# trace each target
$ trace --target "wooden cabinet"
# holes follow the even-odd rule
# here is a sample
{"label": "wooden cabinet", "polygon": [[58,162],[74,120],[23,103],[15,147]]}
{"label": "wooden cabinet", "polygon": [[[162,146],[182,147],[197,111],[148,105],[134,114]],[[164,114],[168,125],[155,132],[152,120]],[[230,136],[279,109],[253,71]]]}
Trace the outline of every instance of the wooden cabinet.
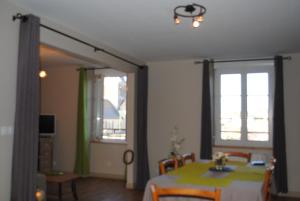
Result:
{"label": "wooden cabinet", "polygon": [[39,140],[39,152],[38,163],[39,171],[42,172],[48,172],[52,170],[53,160],[53,138],[51,137],[40,137]]}

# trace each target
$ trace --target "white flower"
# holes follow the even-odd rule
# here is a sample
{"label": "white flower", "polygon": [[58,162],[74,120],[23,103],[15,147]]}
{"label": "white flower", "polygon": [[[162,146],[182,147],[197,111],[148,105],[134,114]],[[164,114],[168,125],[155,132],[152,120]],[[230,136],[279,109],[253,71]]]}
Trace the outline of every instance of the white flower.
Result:
{"label": "white flower", "polygon": [[171,145],[171,152],[174,154],[178,154],[178,152],[181,148],[182,143],[184,142],[184,138],[182,138],[178,137],[178,126],[174,126],[173,130],[171,132],[171,139],[170,137]]}
{"label": "white flower", "polygon": [[213,156],[213,160],[218,160],[226,157],[224,153],[222,152],[216,152]]}
{"label": "white flower", "polygon": [[216,152],[213,156],[213,160],[217,166],[218,165],[224,166],[226,162],[227,158],[227,156],[222,152]]}
{"label": "white flower", "polygon": [[175,135],[173,135],[170,140],[172,142],[176,142],[177,140],[177,136]]}

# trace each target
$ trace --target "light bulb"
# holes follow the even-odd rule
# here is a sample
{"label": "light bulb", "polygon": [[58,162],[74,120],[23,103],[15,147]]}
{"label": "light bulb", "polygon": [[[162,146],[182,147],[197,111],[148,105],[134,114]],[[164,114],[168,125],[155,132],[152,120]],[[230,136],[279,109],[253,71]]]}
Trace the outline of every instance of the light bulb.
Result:
{"label": "light bulb", "polygon": [[195,28],[199,27],[200,26],[200,22],[196,20],[193,20],[192,26]]}
{"label": "light bulb", "polygon": [[47,76],[47,72],[45,70],[41,70],[39,73],[39,77],[41,78],[45,78]]}
{"label": "light bulb", "polygon": [[194,20],[197,20],[199,22],[203,22],[204,21],[204,17],[202,16],[198,16],[194,18],[196,19]]}
{"label": "light bulb", "polygon": [[180,18],[179,18],[176,16],[174,16],[175,25],[176,24],[180,24],[181,22]]}

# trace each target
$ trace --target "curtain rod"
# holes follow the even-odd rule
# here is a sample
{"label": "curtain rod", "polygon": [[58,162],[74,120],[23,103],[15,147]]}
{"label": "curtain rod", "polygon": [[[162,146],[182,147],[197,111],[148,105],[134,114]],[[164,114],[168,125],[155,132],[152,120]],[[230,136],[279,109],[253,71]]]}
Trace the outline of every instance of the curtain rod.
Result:
{"label": "curtain rod", "polygon": [[[256,58],[240,59],[236,59],[220,60],[216,60],[212,62],[216,63],[219,63],[234,62],[251,61],[261,61],[274,60],[274,58],[269,57],[267,58]],[[288,57],[283,57],[283,60],[290,60],[293,58],[290,56],[286,56]],[[205,61],[195,61],[194,64],[201,64]]]}
{"label": "curtain rod", "polygon": [[92,67],[90,68],[78,68],[75,70],[79,71],[80,69],[84,69],[86,71],[92,70],[105,69],[109,69],[112,67]]}
{"label": "curtain rod", "polygon": [[[129,60],[117,55],[102,48],[100,48],[90,43],[84,41],[68,34],[62,32],[58,30],[40,23],[40,27],[42,27],[49,30],[66,37],[83,44],[90,47],[94,49],[95,52],[100,51],[105,53],[116,58],[125,62],[131,64],[140,68],[142,67],[142,66]],[[25,22],[27,20],[27,16],[25,15],[20,14],[22,13],[18,13],[15,15],[13,15],[12,19],[13,21],[18,20],[16,19],[23,21],[21,22]]]}

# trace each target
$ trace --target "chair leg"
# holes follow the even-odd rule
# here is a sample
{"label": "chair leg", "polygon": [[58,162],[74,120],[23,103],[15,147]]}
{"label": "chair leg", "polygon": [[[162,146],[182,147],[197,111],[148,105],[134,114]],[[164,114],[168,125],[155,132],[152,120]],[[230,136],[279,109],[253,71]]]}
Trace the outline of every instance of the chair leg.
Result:
{"label": "chair leg", "polygon": [[74,179],[71,181],[71,187],[74,199],[77,200],[78,200],[77,192],[76,183]]}
{"label": "chair leg", "polygon": [[62,199],[62,183],[59,183],[58,186],[58,193],[59,201],[63,200]]}

